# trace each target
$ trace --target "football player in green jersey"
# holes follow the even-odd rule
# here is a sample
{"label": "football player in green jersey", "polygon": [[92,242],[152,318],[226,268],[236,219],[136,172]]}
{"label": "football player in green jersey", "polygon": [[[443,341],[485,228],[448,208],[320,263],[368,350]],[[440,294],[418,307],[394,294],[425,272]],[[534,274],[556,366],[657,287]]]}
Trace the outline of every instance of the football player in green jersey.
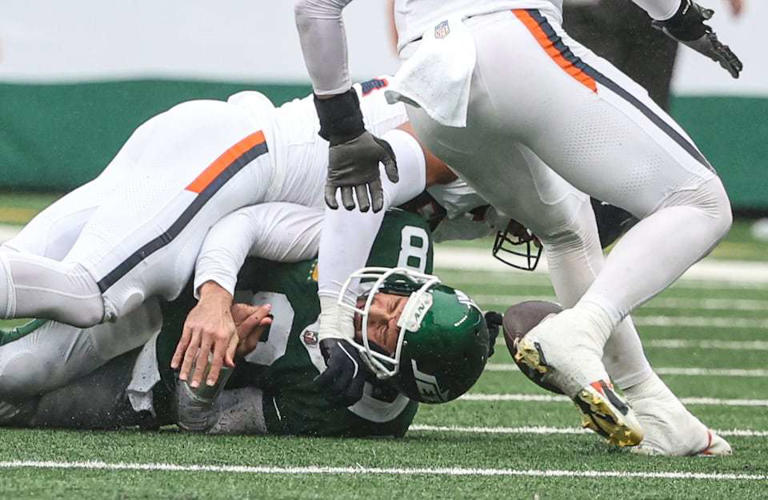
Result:
{"label": "football player in green jersey", "polygon": [[[216,433],[258,433],[368,436],[373,435],[404,435],[417,410],[417,401],[442,402],[459,397],[482,373],[491,343],[483,315],[465,294],[442,284],[430,274],[432,267],[432,242],[424,220],[413,214],[396,210],[388,212],[367,263],[379,271],[365,270],[365,277],[377,277],[359,302],[358,345],[370,373],[365,383],[364,398],[350,407],[339,407],[327,401],[313,381],[325,368],[316,333],[319,311],[315,259],[281,264],[263,259],[248,259],[238,275],[233,316],[240,326],[246,325],[248,318],[257,318],[248,331],[241,331],[241,347],[259,343],[238,362],[225,387],[192,391],[186,383],[179,383],[168,365],[188,311],[194,304],[191,293],[172,303],[163,304],[163,325],[160,333],[143,348],[125,354],[84,378],[33,400],[27,400],[13,418],[5,418],[6,423],[17,425],[93,428],[164,425],[178,422],[186,429]],[[271,319],[262,319],[270,311]]]}

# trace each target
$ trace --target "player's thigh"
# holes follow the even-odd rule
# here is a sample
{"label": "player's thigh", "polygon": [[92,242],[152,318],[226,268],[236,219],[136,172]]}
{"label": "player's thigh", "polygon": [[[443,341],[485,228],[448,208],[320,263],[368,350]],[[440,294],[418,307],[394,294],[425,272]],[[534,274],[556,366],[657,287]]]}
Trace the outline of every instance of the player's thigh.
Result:
{"label": "player's thigh", "polygon": [[85,225],[99,206],[115,197],[121,186],[131,181],[132,170],[146,148],[147,142],[151,139],[155,126],[164,119],[162,114],[148,120],[136,129],[117,154],[98,177],[68,193],[47,207],[30,221],[17,236],[3,245],[8,248],[58,260],[63,259],[71,249]]}
{"label": "player's thigh", "polygon": [[161,328],[162,318],[158,301],[150,298],[145,304],[115,322],[108,322],[87,329],[83,329],[52,321],[45,322],[26,336],[0,347],[0,396],[21,399],[53,390],[93,371],[112,359],[145,344]]}
{"label": "player's thigh", "polygon": [[466,128],[445,127],[430,119],[422,109],[408,107],[409,118],[421,140],[491,204],[499,210],[523,224],[544,240],[571,226],[581,206],[587,202],[587,196],[577,190],[547,166],[527,147],[509,140],[486,127],[472,123]]}
{"label": "player's thigh", "polygon": [[608,63],[568,37],[556,23],[535,11],[515,11],[498,17],[497,21],[473,29],[478,57],[473,84],[473,108],[484,110],[480,123],[529,146],[542,160],[579,190],[643,216],[653,211],[662,201],[675,192],[698,187],[714,175],[709,165],[684,131],[650,99],[644,90]]}
{"label": "player's thigh", "polygon": [[95,180],[69,193],[49,206],[37,215],[13,238],[3,244],[3,248],[24,252],[57,260],[61,260],[71,249],[84,226],[102,201],[104,192]]}
{"label": "player's thigh", "polygon": [[112,294],[111,302],[119,311],[128,303],[135,305],[151,294],[159,293],[171,297],[183,286],[191,273],[196,255],[208,229],[221,217],[241,207],[260,202],[269,188],[272,170],[264,138],[250,116],[236,106],[218,101],[192,101],[178,106],[157,117],[150,135],[142,138],[142,154],[124,157],[130,163],[130,171],[112,197],[95,211],[65,261],[82,264],[97,281],[102,292]]}

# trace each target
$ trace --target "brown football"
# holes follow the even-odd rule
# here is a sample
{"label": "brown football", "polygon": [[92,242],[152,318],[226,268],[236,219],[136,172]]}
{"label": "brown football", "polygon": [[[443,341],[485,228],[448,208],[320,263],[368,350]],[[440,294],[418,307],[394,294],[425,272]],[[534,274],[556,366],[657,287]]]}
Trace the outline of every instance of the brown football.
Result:
{"label": "brown football", "polygon": [[[544,301],[525,301],[509,307],[503,316],[503,331],[506,344],[513,359],[516,353],[516,340],[521,338],[548,316],[562,311],[562,307],[555,303]],[[542,381],[539,373],[530,373],[526,366],[516,362],[523,373],[535,383],[545,389],[555,393],[563,394],[558,388]]]}

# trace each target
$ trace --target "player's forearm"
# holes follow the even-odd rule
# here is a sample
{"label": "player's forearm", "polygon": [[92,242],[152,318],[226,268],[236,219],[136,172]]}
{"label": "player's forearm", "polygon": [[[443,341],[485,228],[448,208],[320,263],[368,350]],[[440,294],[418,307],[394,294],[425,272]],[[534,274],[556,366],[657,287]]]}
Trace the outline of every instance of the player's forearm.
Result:
{"label": "player's forearm", "polygon": [[352,0],[296,0],[295,7],[295,17],[305,62],[312,81],[315,93],[319,96],[328,96],[343,93],[351,88],[351,82],[348,67],[346,37],[342,17],[342,10]]}
{"label": "player's forearm", "polygon": [[225,217],[210,229],[202,247],[196,263],[194,283],[195,296],[200,298],[200,286],[207,282],[214,282],[233,295],[239,270],[242,266],[254,241],[262,231],[258,224],[253,224],[249,214],[242,209]]}
{"label": "player's forearm", "polygon": [[[320,242],[318,265],[318,292],[320,296],[329,297],[336,297],[344,282],[350,274],[365,265],[377,234],[382,222],[386,208],[385,203],[385,209],[377,213],[363,213],[356,211],[325,209],[325,215]],[[351,294],[345,299],[350,303],[354,302],[357,290],[351,290]]]}
{"label": "player's forearm", "polygon": [[296,262],[317,257],[324,213],[322,209],[287,203],[274,202],[247,208],[255,225],[259,226],[261,237],[255,238],[249,252],[249,257],[257,257],[276,262]]}
{"label": "player's forearm", "polygon": [[368,256],[381,224],[384,213],[388,208],[398,206],[416,197],[425,189],[426,173],[424,153],[416,138],[401,130],[392,130],[381,136],[391,145],[399,164],[400,182],[394,183],[382,176],[382,185],[384,196],[384,210],[377,213],[360,213],[359,211],[335,210],[326,209],[320,241],[319,262],[319,294],[325,296],[336,296],[347,276],[358,269],[365,266]]}
{"label": "player's forearm", "polygon": [[648,13],[650,17],[656,20],[666,20],[672,17],[677,11],[681,4],[681,0],[634,0],[632,1],[642,8]]}

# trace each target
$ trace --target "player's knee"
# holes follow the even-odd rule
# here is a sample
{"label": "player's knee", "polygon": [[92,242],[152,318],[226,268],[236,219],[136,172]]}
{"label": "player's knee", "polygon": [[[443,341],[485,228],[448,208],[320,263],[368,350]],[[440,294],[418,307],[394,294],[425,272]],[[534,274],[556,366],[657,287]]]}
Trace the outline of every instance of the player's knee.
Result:
{"label": "player's knee", "polygon": [[43,362],[31,352],[16,353],[0,367],[0,399],[6,399],[12,401],[24,400],[37,395],[44,391],[46,382],[51,373],[51,368],[47,363]]}
{"label": "player's knee", "polygon": [[551,222],[545,230],[533,231],[546,247],[549,255],[553,250],[566,251],[581,249],[586,245],[598,244],[597,230],[594,215],[588,200],[584,202],[576,209],[563,213],[556,223]]}
{"label": "player's knee", "polygon": [[733,214],[729,198],[725,189],[720,179],[716,178],[709,182],[710,186],[708,189],[709,195],[713,201],[711,203],[714,208],[712,210],[717,227],[718,239],[724,237],[730,229],[733,221]]}
{"label": "player's knee", "polygon": [[731,227],[733,217],[729,198],[719,177],[713,177],[694,189],[686,189],[680,190],[669,196],[657,210],[669,207],[686,207],[694,210],[696,226],[707,231],[714,244],[725,236]]}

